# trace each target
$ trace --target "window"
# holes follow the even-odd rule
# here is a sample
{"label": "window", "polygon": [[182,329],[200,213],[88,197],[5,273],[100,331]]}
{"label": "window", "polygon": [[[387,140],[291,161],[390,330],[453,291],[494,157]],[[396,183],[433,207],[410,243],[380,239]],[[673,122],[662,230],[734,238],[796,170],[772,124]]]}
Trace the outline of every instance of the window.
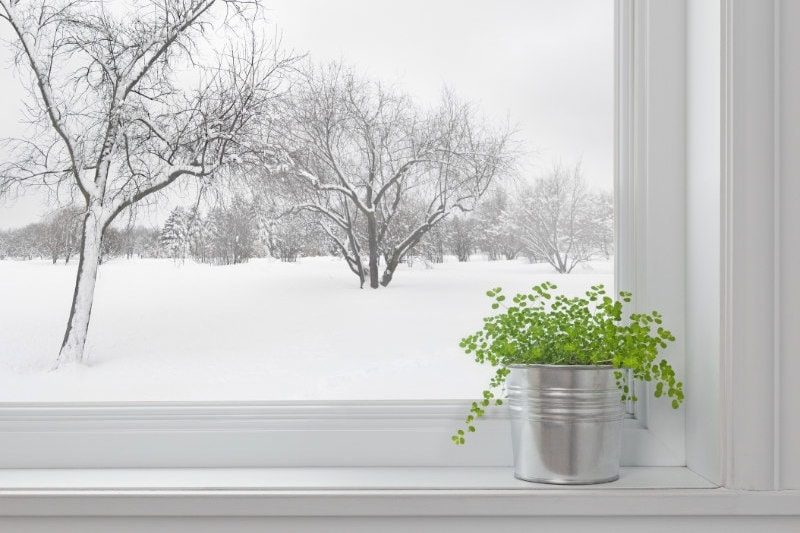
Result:
{"label": "window", "polygon": [[[505,2],[488,9],[481,2],[391,5],[272,2],[267,13],[287,50],[308,51],[308,60],[291,64],[302,73],[288,78],[283,96],[288,105],[264,112],[289,116],[278,134],[281,146],[313,153],[277,181],[272,175],[207,184],[199,190],[177,183],[149,209],[123,210],[105,231],[86,344],[79,356],[87,368],[47,374],[64,333],[58,322],[65,319],[77,269],[82,221],[80,201],[66,207],[51,199],[39,209],[11,212],[6,220],[32,224],[12,230],[3,239],[6,254],[16,260],[1,263],[0,291],[6,295],[0,318],[18,323],[4,335],[1,398],[7,401],[282,401],[468,399],[482,391],[488,375],[460,351],[457,340],[479,326],[489,307],[483,292],[498,285],[513,294],[546,279],[556,279],[562,290],[576,294],[600,282],[613,291],[613,2]],[[534,232],[533,180],[541,175],[578,190],[577,177],[593,190],[580,190],[579,224],[593,235],[552,255]],[[414,146],[431,144],[434,134],[443,136],[441,112],[460,127],[446,142],[465,145],[451,150],[447,170],[466,183],[437,188],[448,180],[429,163],[411,161],[439,157],[436,152],[414,153]],[[319,187],[303,187],[304,171],[326,177],[325,163],[344,169],[345,181],[365,202],[342,197],[341,184],[321,200]],[[382,284],[392,268],[391,284],[376,297],[359,290],[350,270],[362,270],[376,247]],[[381,161],[374,184],[359,159],[367,159],[358,116],[376,114],[364,121],[370,129],[387,131],[392,137],[375,136]],[[331,115],[345,124],[335,131],[338,152],[327,157],[312,135]],[[376,190],[377,246],[365,237],[367,191]],[[67,182],[45,188],[49,192],[76,193]],[[37,198],[36,189],[21,186],[22,202]],[[393,171],[414,163],[395,186]],[[335,225],[351,211],[355,213],[348,229]],[[375,26],[387,18],[396,22],[376,35]],[[471,161],[456,161],[455,152],[473,153]],[[67,69],[63,76],[80,83],[81,78]],[[200,60],[205,60],[201,40],[195,36]],[[477,171],[460,169],[469,163],[482,166]],[[404,245],[419,230],[421,241]],[[324,102],[317,92],[338,97]]]}
{"label": "window", "polygon": [[[47,456],[43,447],[14,448],[4,459],[9,465],[26,466],[41,464],[82,466],[245,465],[277,465],[342,464],[351,461],[366,465],[409,464],[423,465],[511,463],[502,411],[497,411],[498,420],[489,420],[471,446],[454,452],[447,436],[463,415],[463,402],[337,402],[321,404],[295,403],[275,404],[63,405],[46,407],[18,405],[6,408],[6,423],[19,432],[10,431],[3,437],[31,444],[20,436],[55,430],[69,452],[58,459]],[[646,76],[660,76],[659,63],[643,65],[634,50],[645,41],[640,17],[654,16],[646,12],[634,12],[631,4],[621,3],[618,15],[619,47],[619,79],[618,122],[620,183],[618,193],[620,227],[626,229],[617,237],[627,263],[619,268],[619,287],[630,287],[648,303],[655,301],[667,316],[683,317],[683,300],[681,279],[659,270],[672,262],[683,264],[682,224],[669,224],[682,209],[683,187],[673,179],[658,180],[655,175],[668,170],[659,168],[653,156],[663,147],[655,137],[663,132],[678,145],[683,134],[681,102],[674,102],[675,87],[683,84],[680,76],[673,77],[675,86],[654,87]],[[684,464],[682,438],[682,415],[657,411],[654,406],[646,428],[633,424],[628,430],[625,454],[627,464]],[[649,105],[641,90],[663,92],[658,113],[643,114],[640,106]],[[217,451],[221,442],[235,447],[238,453]],[[656,251],[647,245],[653,238],[665,244]],[[338,448],[349,450],[346,458],[332,452]],[[113,447],[117,454],[104,454]],[[653,432],[664,431],[668,438]],[[134,450],[148,450],[143,455]]]}

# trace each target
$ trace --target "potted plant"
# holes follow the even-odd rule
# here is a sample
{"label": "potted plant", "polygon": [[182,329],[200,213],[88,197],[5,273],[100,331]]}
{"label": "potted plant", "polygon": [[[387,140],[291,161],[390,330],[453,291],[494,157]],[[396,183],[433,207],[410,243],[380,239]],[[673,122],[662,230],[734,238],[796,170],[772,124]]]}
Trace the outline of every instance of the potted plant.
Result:
{"label": "potted plant", "polygon": [[607,295],[603,285],[592,286],[583,297],[553,296],[554,284],[546,282],[532,288],[531,293],[514,295],[510,306],[500,288],[488,290],[493,310],[504,310],[486,318],[482,329],[462,339],[460,346],[480,364],[488,364],[497,368],[481,401],[472,404],[466,423],[452,438],[456,444],[464,444],[467,433],[475,431],[474,423],[491,403],[500,405],[507,394],[510,408],[516,477],[530,481],[567,484],[608,482],[618,478],[624,400],[637,400],[627,380],[629,370],[635,379],[653,383],[653,396],[670,398],[673,408],[678,408],[684,397],[683,386],[666,360],[657,360],[658,352],[675,338],[663,325],[659,312],[623,314],[625,304],[631,302],[631,292],[621,292],[616,300]]}

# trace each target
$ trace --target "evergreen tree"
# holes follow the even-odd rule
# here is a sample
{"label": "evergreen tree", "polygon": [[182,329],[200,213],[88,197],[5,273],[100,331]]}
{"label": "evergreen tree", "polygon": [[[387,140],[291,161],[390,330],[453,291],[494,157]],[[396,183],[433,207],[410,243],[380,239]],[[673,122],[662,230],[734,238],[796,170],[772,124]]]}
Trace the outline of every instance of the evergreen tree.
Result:
{"label": "evergreen tree", "polygon": [[162,247],[167,251],[167,255],[172,258],[177,262],[183,262],[187,255],[189,248],[189,236],[188,219],[187,214],[183,207],[180,206],[173,209],[166,221],[160,233],[159,240]]}

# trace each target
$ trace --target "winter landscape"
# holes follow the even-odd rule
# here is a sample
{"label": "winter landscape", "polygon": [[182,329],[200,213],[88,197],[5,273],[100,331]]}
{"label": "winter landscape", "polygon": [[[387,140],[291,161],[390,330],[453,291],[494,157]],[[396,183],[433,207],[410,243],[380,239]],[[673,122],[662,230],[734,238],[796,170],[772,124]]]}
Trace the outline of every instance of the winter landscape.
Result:
{"label": "winter landscape", "polygon": [[[0,307],[0,402],[96,401],[447,399],[472,398],[491,370],[477,367],[458,347],[459,340],[479,327],[490,309],[486,289],[499,286],[511,294],[549,279],[571,295],[600,282],[613,289],[614,209],[612,192],[611,2],[505,2],[488,13],[480,2],[420,4],[418,10],[354,0],[335,7],[332,3],[240,0],[0,2],[0,37],[4,39],[2,93],[17,104],[0,117]],[[580,12],[574,35],[553,25]],[[378,36],[367,21],[390,20],[397,22]]]}
{"label": "winter landscape", "polygon": [[491,311],[484,290],[499,285],[509,292],[526,289],[542,280],[552,280],[572,295],[597,282],[613,283],[611,263],[594,262],[569,275],[556,275],[549,265],[530,264],[525,260],[487,262],[478,258],[463,264],[453,259],[429,269],[420,262],[398,274],[396,281],[383,291],[359,290],[340,258],[321,257],[286,263],[272,259],[255,259],[243,265],[220,267],[191,263],[180,266],[168,259],[116,260],[101,267],[84,364],[51,372],[54,346],[59,345],[76,267],[54,266],[47,261],[0,261],[1,324],[0,401],[183,400],[314,400],[470,398],[483,388],[488,374],[460,350],[457,341],[482,325],[481,318]]}

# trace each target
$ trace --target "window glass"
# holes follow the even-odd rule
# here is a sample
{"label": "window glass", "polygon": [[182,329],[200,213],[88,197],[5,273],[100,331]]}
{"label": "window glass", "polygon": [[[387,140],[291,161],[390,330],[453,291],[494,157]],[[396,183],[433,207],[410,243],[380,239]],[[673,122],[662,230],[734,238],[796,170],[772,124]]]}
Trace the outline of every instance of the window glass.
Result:
{"label": "window glass", "polygon": [[[223,177],[164,190],[145,207],[123,211],[105,230],[86,343],[79,364],[57,364],[75,288],[81,221],[87,209],[68,188],[0,187],[0,347],[0,401],[468,399],[484,388],[492,369],[478,367],[458,346],[460,339],[478,329],[491,309],[485,290],[500,286],[509,295],[548,280],[570,295],[602,282],[613,293],[613,1],[526,1],[275,1],[268,2],[263,34],[275,36],[285,54],[296,57],[282,80],[268,132],[275,137],[261,172],[231,164]],[[1,92],[11,102],[26,102],[29,73],[14,67],[11,53],[3,50]],[[21,137],[36,131],[20,122],[31,117],[22,104],[0,109],[0,136]],[[0,153],[6,166],[19,156],[7,144]],[[14,41],[6,24],[2,36]]]}

